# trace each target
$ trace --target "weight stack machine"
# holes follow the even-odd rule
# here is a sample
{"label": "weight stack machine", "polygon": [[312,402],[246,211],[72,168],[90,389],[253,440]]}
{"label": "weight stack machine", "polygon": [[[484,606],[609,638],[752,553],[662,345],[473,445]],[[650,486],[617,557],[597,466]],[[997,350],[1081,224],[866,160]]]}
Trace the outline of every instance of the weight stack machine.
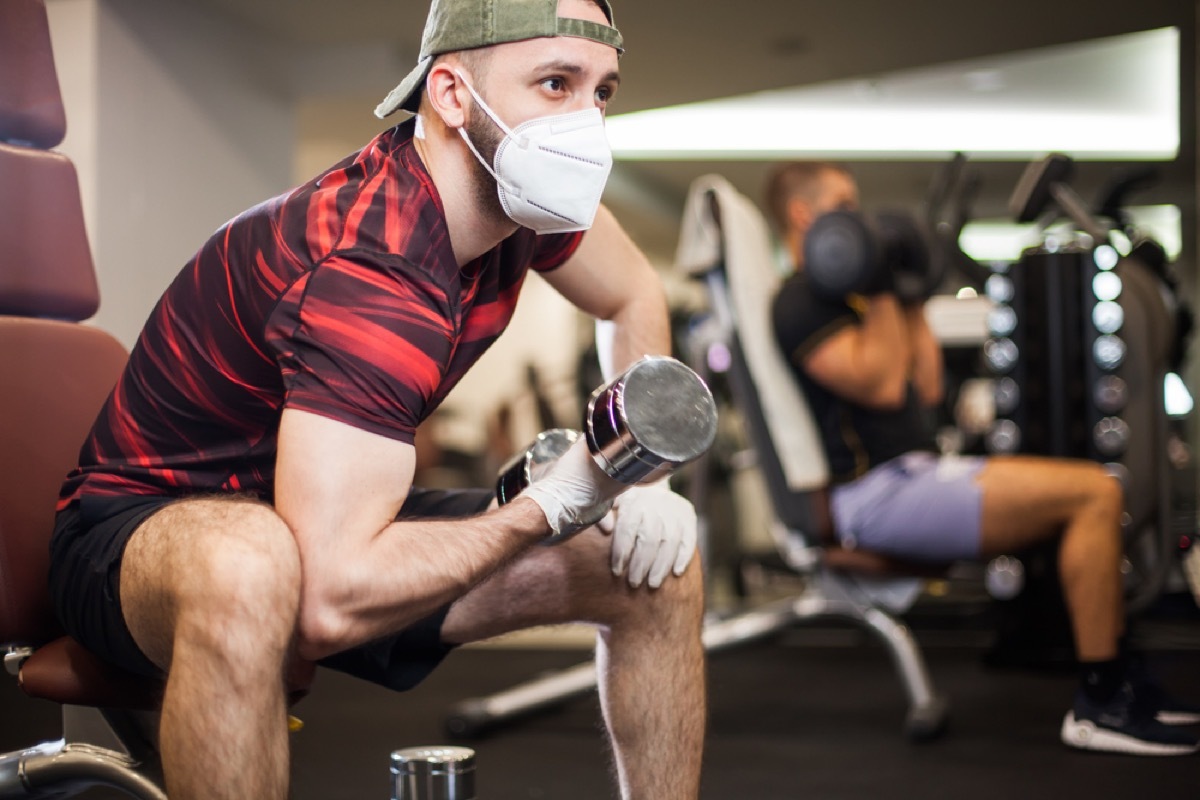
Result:
{"label": "weight stack machine", "polygon": [[[1047,235],[1039,246],[1026,250],[1015,264],[1001,266],[988,278],[984,289],[994,305],[988,316],[989,337],[982,349],[987,370],[994,379],[996,417],[984,440],[989,454],[1033,455],[1091,460],[1102,464],[1124,486],[1126,503],[1123,525],[1126,555],[1123,566],[1128,611],[1141,611],[1160,595],[1177,556],[1183,521],[1178,505],[1195,479],[1183,442],[1180,421],[1169,419],[1164,400],[1164,384],[1180,334],[1172,292],[1138,246],[1123,256],[1110,241],[1110,230],[1087,210],[1065,183],[1072,163],[1061,155],[1030,166],[1014,194],[1012,206],[1018,221],[1054,220],[1066,215],[1074,227]],[[998,664],[1069,664],[1073,659],[1070,628],[1057,575],[1056,544],[1020,556],[1025,568],[1025,587],[1020,596],[1001,604],[999,640],[989,659]]]}
{"label": "weight stack machine", "polygon": [[[996,381],[996,421],[986,437],[988,451],[995,454],[1018,453],[1089,459],[1105,463],[1116,476],[1127,482],[1125,459],[1134,432],[1124,415],[1130,400],[1130,380],[1139,381],[1145,377],[1128,368],[1135,360],[1124,337],[1128,301],[1121,298],[1129,269],[1121,269],[1120,255],[1108,244],[1093,249],[1078,241],[1064,245],[1027,250],[1018,263],[988,278],[986,292],[995,304],[987,319],[990,337],[984,345],[985,360]],[[1137,385],[1139,397],[1152,387]],[[1139,439],[1154,431],[1138,430]]]}

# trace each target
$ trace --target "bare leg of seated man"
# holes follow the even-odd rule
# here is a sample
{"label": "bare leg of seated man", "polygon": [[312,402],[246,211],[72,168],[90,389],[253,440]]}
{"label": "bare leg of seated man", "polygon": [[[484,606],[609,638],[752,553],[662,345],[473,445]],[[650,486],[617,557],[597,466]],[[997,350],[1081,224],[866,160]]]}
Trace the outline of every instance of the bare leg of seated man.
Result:
{"label": "bare leg of seated man", "polygon": [[[267,504],[220,499],[197,499],[169,505],[148,519],[129,540],[121,572],[121,599],[129,629],[146,656],[170,672],[162,715],[161,747],[171,798],[285,798],[288,768],[284,674],[299,607],[300,560],[291,532]],[[623,798],[696,798],[705,721],[704,661],[700,638],[703,598],[699,564],[695,561],[681,578],[669,577],[659,590],[633,589],[609,570],[610,540],[592,529],[555,548],[532,548],[454,603],[442,628],[445,642],[463,643],[535,625],[582,621],[598,625],[597,661],[603,707]]]}
{"label": "bare leg of seated man", "polygon": [[120,594],[126,624],[143,653],[168,673],[160,726],[160,745],[169,796],[174,800],[194,798],[285,798],[289,771],[284,674],[300,606],[300,554],[290,530],[267,503],[211,498],[182,501],[165,507],[146,520],[130,538],[121,567]]}
{"label": "bare leg of seated man", "polygon": [[1120,484],[1098,464],[1088,461],[1031,457],[943,458],[915,451],[878,466],[856,481],[833,490],[834,517],[844,543],[891,556],[940,562],[1017,553],[1039,543],[1058,539],[1061,580],[1081,669],[1081,684],[1071,711],[1064,720],[1060,736],[1069,746],[1153,755],[1175,755],[1195,752],[1198,743],[1192,733],[1162,724],[1190,709],[1164,693],[1154,682],[1134,673],[1123,650],[1124,616],[1120,566],[1123,550],[1121,527],[1124,500]]}
{"label": "bare leg of seated man", "polygon": [[[1059,570],[1081,669],[1080,697],[1064,725],[1062,737],[1073,746],[1162,755],[1196,752],[1196,740],[1192,735],[1156,724],[1153,714],[1167,710],[1150,708],[1142,721],[1134,702],[1146,705],[1149,698],[1135,699],[1120,642],[1124,632],[1123,593],[1120,568],[1123,551],[1121,527],[1124,499],[1120,483],[1094,462],[1023,457],[996,457],[989,459],[976,478],[983,491],[981,550],[984,557],[1016,552],[1059,535]],[[1089,713],[1087,709],[1119,709],[1135,718],[1125,720],[1126,728],[1143,736],[1148,741],[1133,741],[1108,732],[1097,732],[1076,717]],[[1161,689],[1141,687],[1143,694]]]}
{"label": "bare leg of seated man", "polygon": [[1123,611],[1120,564],[1123,553],[1120,521],[1124,506],[1121,485],[1096,463],[1023,457],[992,457],[976,478],[983,490],[983,515],[981,537],[981,555],[987,558],[1020,551],[1061,534],[1059,550],[1060,577],[1070,613],[1078,658],[1085,662],[1102,662],[1117,658],[1119,638],[1123,632]]}

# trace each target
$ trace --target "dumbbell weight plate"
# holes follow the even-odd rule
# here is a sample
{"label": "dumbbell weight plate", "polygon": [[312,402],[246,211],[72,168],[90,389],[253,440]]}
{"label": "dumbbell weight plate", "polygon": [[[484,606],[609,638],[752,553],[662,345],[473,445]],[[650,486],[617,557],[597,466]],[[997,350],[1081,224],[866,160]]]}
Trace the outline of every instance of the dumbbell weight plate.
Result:
{"label": "dumbbell weight plate", "polygon": [[928,236],[913,216],[905,212],[887,211],[876,214],[874,220],[882,245],[882,263],[892,271],[894,291],[897,298],[906,305],[924,302],[936,291],[944,276],[946,265],[945,259],[934,259]]}
{"label": "dumbbell weight plate", "polygon": [[833,211],[817,217],[804,237],[804,272],[811,288],[818,295],[827,299],[840,300],[850,293],[863,291],[872,284],[880,259],[876,239],[863,216],[855,212],[845,211]]}
{"label": "dumbbell weight plate", "polygon": [[708,388],[695,372],[677,360],[662,355],[641,359],[618,378],[595,392],[588,404],[585,434],[594,459],[611,478],[627,484],[650,482],[665,476],[707,451],[715,438],[717,418],[715,402]]}

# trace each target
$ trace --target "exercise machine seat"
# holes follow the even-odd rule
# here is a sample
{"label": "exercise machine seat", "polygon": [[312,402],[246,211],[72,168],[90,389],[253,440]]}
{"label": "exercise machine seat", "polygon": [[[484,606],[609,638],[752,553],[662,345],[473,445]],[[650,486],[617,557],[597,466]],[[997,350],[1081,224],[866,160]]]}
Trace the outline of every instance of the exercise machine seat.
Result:
{"label": "exercise machine seat", "polygon": [[711,317],[698,325],[695,336],[699,349],[723,346],[728,352],[727,382],[771,504],[771,533],[785,563],[808,579],[800,595],[746,611],[705,628],[705,647],[713,650],[752,640],[792,624],[830,619],[851,623],[877,636],[891,657],[910,702],[905,732],[913,741],[935,740],[945,728],[949,703],[934,688],[915,638],[895,614],[910,607],[920,590],[923,577],[944,572],[942,565],[913,564],[859,549],[844,548],[834,542],[828,499],[830,473],[810,407],[777,343],[772,326],[771,304],[786,272],[760,211],[722,176],[708,175],[694,180],[686,201],[676,262],[681,271],[706,283]]}
{"label": "exercise machine seat", "polygon": [[0,66],[0,139],[27,146],[48,150],[60,144],[65,136],[66,125],[65,110],[61,99],[43,0],[4,0],[0,5]]}
{"label": "exercise machine seat", "polygon": [[676,266],[693,277],[716,276],[727,293],[732,319],[722,321],[731,331],[731,387],[751,441],[776,515],[781,523],[810,546],[822,548],[826,567],[876,577],[899,576],[933,576],[945,573],[945,565],[916,562],[856,549],[845,549],[835,541],[828,500],[830,473],[815,422],[791,367],[778,346],[773,328],[771,305],[787,272],[783,260],[775,249],[767,224],[758,208],[720,175],[699,177],[691,188],[685,208]]}

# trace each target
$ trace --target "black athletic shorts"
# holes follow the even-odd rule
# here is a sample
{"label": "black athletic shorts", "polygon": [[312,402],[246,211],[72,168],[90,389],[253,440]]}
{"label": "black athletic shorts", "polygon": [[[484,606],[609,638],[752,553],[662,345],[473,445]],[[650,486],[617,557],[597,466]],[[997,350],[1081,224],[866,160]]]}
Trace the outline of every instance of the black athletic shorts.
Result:
{"label": "black athletic shorts", "polygon": [[[175,499],[159,497],[84,497],[58,514],[51,548],[50,591],[60,620],[66,631],[98,656],[132,673],[161,678],[163,672],[140,651],[127,627],[120,607],[119,582],[120,564],[128,539],[144,520]],[[401,632],[326,658],[320,664],[402,692],[418,685],[454,647],[441,641],[441,628],[449,608],[448,604]],[[493,495],[489,490],[430,490],[413,488],[397,518],[450,518],[470,516],[485,510]]]}

